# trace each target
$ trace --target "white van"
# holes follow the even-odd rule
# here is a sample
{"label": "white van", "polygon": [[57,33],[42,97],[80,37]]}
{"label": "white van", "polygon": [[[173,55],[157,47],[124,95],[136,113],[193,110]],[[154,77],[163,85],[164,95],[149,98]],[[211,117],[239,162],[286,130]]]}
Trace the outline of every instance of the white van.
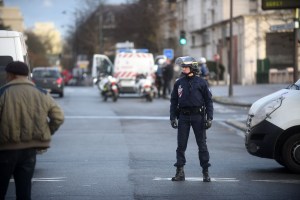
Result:
{"label": "white van", "polygon": [[4,85],[6,81],[5,72],[5,66],[9,63],[13,61],[21,61],[27,63],[29,67],[28,58],[28,56],[25,41],[22,33],[14,31],[0,30],[0,87]]}
{"label": "white van", "polygon": [[300,100],[300,79],[296,83],[260,99],[253,103],[248,114],[247,127],[245,142],[246,148],[249,153],[255,156],[266,158],[275,159],[280,164],[284,166],[291,171],[295,173],[300,173],[300,108],[299,104]]}
{"label": "white van", "polygon": [[95,83],[99,77],[107,75],[112,75],[113,71],[113,65],[109,58],[105,55],[99,54],[95,54],[93,55],[92,68],[92,74],[93,82]]}
{"label": "white van", "polygon": [[154,58],[152,53],[129,52],[120,52],[122,53],[117,53],[114,63],[114,77],[116,77],[119,81],[120,92],[123,93],[137,93],[138,91],[137,78],[138,75],[142,75],[149,76],[153,75],[155,72]]}

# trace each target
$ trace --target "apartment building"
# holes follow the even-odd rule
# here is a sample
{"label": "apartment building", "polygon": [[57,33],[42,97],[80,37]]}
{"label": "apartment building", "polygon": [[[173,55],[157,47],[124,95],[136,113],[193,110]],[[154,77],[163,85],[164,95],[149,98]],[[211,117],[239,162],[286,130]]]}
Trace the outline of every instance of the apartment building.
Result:
{"label": "apartment building", "polygon": [[[292,67],[293,63],[292,54],[289,50],[292,44],[288,40],[291,30],[270,31],[271,25],[291,23],[293,19],[292,10],[270,11],[261,11],[261,0],[233,0],[233,21],[232,44],[233,60],[232,64],[233,70],[233,83],[238,84],[252,84],[257,83],[257,62],[268,57],[271,61],[271,67]],[[229,70],[228,66],[229,60],[230,32],[230,0],[177,0],[177,19],[178,25],[177,34],[181,30],[185,30],[187,34],[187,45],[181,46],[181,55],[190,55],[196,58],[205,57],[209,60],[214,60],[216,54],[220,56],[220,61],[225,67],[224,77],[225,83],[229,81]],[[275,32],[278,36],[283,34],[285,39],[281,41],[281,45],[287,47],[279,49],[281,55],[279,57],[271,50],[278,46],[272,46],[276,39],[281,38],[272,36]],[[271,40],[267,38],[275,38]]]}
{"label": "apartment building", "polygon": [[19,8],[17,7],[8,7],[0,6],[0,18],[5,26],[8,26],[10,29],[11,30],[22,32],[24,32],[25,28],[23,17]]}

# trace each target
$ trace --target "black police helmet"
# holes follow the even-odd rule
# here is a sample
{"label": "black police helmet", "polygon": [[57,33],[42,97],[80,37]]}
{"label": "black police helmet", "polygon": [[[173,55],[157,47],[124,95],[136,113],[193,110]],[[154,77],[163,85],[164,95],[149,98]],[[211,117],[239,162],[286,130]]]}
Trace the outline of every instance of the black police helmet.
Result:
{"label": "black police helmet", "polygon": [[198,62],[193,57],[189,56],[184,56],[186,57],[179,57],[175,60],[175,64],[180,66],[181,67],[190,67],[191,71],[194,73],[198,74],[199,72]]}

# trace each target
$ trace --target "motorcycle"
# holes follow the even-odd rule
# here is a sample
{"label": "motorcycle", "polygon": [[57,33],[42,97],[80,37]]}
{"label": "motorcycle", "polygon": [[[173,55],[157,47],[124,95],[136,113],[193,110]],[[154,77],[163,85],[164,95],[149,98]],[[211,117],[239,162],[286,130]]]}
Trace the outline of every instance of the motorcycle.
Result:
{"label": "motorcycle", "polygon": [[117,83],[117,79],[111,76],[106,76],[99,81],[98,86],[99,90],[100,90],[103,101],[107,101],[107,100],[110,96],[115,103],[118,99],[119,95],[119,87]]}
{"label": "motorcycle", "polygon": [[153,100],[153,99],[157,93],[157,89],[156,89],[154,81],[152,77],[150,76],[146,76],[142,74],[140,75],[137,76],[137,77],[139,92],[140,96],[145,97],[147,101],[152,102]]}

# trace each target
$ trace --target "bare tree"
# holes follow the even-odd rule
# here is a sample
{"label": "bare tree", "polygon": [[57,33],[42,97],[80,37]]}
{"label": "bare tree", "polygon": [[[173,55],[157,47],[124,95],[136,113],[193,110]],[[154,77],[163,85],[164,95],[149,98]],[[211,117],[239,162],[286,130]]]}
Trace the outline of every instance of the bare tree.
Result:
{"label": "bare tree", "polygon": [[38,36],[37,36],[32,32],[29,31],[25,33],[27,37],[26,43],[28,47],[28,51],[30,64],[32,68],[39,66],[45,66],[49,65],[49,62],[48,62],[46,50],[42,42]]}

